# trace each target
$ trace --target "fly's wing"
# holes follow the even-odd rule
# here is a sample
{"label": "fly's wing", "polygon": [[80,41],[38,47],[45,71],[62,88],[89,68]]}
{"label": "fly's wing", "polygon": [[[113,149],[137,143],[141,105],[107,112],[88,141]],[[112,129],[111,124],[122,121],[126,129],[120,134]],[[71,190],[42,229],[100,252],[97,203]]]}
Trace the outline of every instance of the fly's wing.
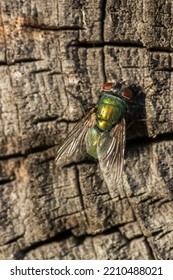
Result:
{"label": "fly's wing", "polygon": [[108,186],[116,186],[116,184],[119,180],[121,176],[123,167],[124,156],[125,140],[125,119],[123,118],[120,123],[119,123],[111,130],[110,134],[107,135],[103,133],[100,139],[97,149],[98,157],[100,166],[103,176],[104,179]]}
{"label": "fly's wing", "polygon": [[58,166],[62,166],[70,162],[69,161],[69,160],[81,155],[82,153],[82,149],[86,134],[88,130],[88,128],[93,127],[96,123],[96,108],[92,108],[89,112],[82,120],[77,123],[60,147],[57,152],[56,157],[56,163]]}

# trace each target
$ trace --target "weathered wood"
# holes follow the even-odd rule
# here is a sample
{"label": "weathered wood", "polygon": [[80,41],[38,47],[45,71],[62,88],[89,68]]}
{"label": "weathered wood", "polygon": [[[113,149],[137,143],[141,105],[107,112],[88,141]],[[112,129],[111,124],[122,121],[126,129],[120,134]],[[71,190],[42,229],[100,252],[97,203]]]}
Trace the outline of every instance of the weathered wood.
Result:
{"label": "weathered wood", "polygon": [[[54,1],[10,1],[0,0],[1,13],[0,22],[0,120],[0,259],[173,259],[173,228],[172,224],[173,210],[173,165],[172,114],[173,110],[172,97],[173,88],[172,67],[172,1],[138,1],[115,1],[111,0],[71,1],[66,0]],[[134,89],[135,105],[129,104],[127,139],[124,170],[121,182],[113,189],[106,185],[96,162],[87,158],[77,163],[73,163],[62,169],[57,168],[54,160],[57,147],[76,123],[83,115],[83,108],[87,110],[96,102],[101,84],[105,81],[118,81],[122,80]],[[140,117],[147,120],[140,121]],[[135,122],[130,124],[135,117]]]}

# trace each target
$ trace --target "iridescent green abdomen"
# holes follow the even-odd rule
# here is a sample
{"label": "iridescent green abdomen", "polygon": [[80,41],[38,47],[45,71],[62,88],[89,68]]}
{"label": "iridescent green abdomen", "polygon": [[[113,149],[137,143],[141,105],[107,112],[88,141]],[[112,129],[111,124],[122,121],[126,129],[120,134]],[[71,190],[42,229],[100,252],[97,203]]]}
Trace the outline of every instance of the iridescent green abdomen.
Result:
{"label": "iridescent green abdomen", "polygon": [[116,96],[115,96],[108,94],[103,94],[100,99],[98,103],[97,120],[97,125],[100,130],[105,131],[110,130],[113,126],[117,124],[125,112],[126,108],[126,104],[124,100]]}
{"label": "iridescent green abdomen", "polygon": [[100,137],[102,132],[97,128],[99,127],[92,127],[94,128],[89,128],[88,132],[87,133],[85,141],[86,145],[86,149],[88,154],[95,158],[97,158],[97,148]]}

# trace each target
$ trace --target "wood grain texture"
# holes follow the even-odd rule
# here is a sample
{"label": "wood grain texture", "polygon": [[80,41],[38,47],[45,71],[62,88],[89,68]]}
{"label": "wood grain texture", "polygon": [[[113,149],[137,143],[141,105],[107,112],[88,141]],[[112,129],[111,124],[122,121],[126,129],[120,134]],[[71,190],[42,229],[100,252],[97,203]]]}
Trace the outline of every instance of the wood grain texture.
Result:
{"label": "wood grain texture", "polygon": [[[89,1],[78,0],[42,1],[0,0],[0,144],[0,259],[173,259],[173,201],[173,95],[172,58],[173,54],[172,29],[172,0],[144,1],[93,0]],[[134,89],[134,104],[130,104],[127,119],[128,126],[124,170],[122,179],[115,188],[111,188],[104,182],[97,163],[87,158],[77,163],[73,162],[63,169],[58,169],[54,161],[57,148],[75,124],[96,101],[100,87],[104,81],[123,81]]]}

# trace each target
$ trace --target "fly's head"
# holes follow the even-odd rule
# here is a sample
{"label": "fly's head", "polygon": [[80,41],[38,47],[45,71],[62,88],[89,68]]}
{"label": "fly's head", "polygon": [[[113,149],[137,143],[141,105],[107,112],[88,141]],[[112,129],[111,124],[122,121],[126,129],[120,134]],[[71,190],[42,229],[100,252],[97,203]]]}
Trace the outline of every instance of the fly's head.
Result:
{"label": "fly's head", "polygon": [[108,93],[118,97],[121,98],[126,101],[130,101],[132,99],[133,95],[131,89],[125,86],[120,83],[104,83],[102,87],[103,92],[107,92]]}

